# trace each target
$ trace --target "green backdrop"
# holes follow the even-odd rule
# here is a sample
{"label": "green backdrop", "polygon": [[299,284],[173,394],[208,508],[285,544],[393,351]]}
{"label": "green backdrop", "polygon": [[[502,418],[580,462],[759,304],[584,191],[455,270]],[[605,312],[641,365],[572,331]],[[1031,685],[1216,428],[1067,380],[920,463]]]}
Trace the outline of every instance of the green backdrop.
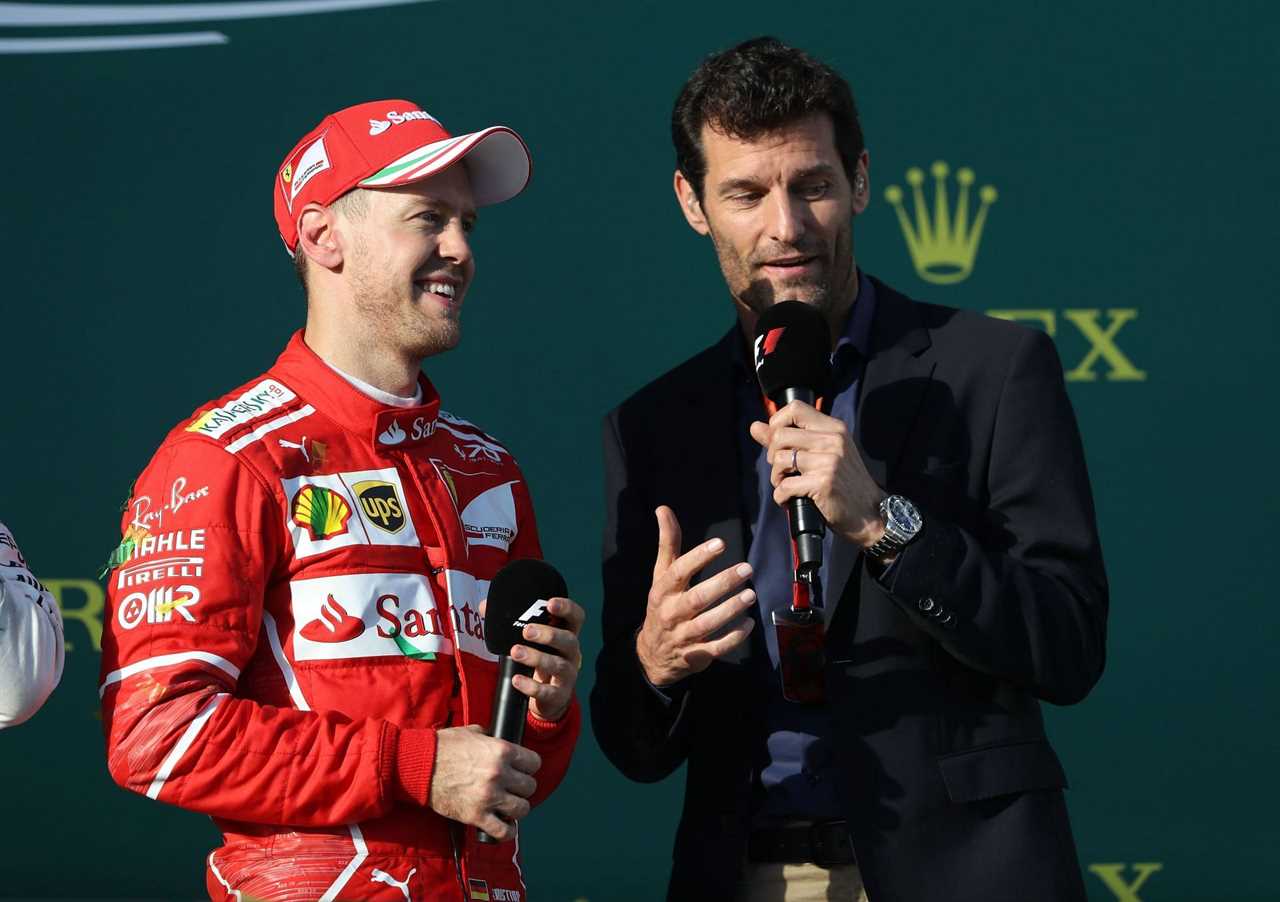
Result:
{"label": "green backdrop", "polygon": [[[462,348],[427,364],[449,407],[482,424],[513,447],[532,484],[546,550],[590,613],[587,658],[599,647],[600,415],[628,393],[721,335],[732,315],[710,247],[686,228],[671,198],[670,103],[702,55],[758,33],[773,33],[834,63],[854,84],[871,153],[874,202],[854,230],[859,263],[915,297],[1018,317],[1055,334],[1086,443],[1112,587],[1109,664],[1100,685],[1081,706],[1049,711],[1050,730],[1073,783],[1068,798],[1092,900],[1276,900],[1276,636],[1276,406],[1265,366],[1276,332],[1279,29],[1273,3],[943,4],[913,1],[800,5],[789,13],[778,3],[519,3],[447,0],[321,14],[234,18],[258,3],[205,4],[204,21],[153,21],[196,4],[141,4],[130,22],[100,3],[57,25],[31,19],[87,8],[0,2],[0,262],[2,266],[0,512],[67,613],[68,666],[61,687],[34,722],[0,735],[0,897],[196,898],[203,890],[203,858],[217,837],[208,819],[126,794],[107,779],[97,706],[100,565],[117,541],[118,510],[132,480],[173,422],[267,366],[303,317],[304,302],[272,224],[269,191],[282,154],[328,110],[374,97],[411,96],[455,130],[507,122],[526,137],[536,158],[533,184],[516,202],[485,211],[475,239],[479,275],[468,299]],[[622,902],[660,898],[684,775],[652,788],[629,784],[608,766],[587,731],[566,785],[530,819],[525,853],[534,900]],[[918,227],[907,170],[921,166],[932,211],[935,160],[956,169],[973,169],[972,214],[984,185],[995,189],[969,274],[941,285],[914,264],[887,187],[901,187],[908,224]],[[74,52],[104,38],[117,46],[146,41],[192,46]]]}

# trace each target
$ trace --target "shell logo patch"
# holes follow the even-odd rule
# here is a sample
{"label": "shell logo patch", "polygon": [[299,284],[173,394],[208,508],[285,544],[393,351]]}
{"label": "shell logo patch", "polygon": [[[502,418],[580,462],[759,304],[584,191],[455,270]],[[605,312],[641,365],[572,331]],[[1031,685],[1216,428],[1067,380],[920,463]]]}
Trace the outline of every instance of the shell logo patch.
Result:
{"label": "shell logo patch", "polygon": [[320,486],[304,485],[293,499],[291,516],[294,523],[308,531],[313,541],[327,539],[346,532],[352,512],[344,498],[334,490]]}

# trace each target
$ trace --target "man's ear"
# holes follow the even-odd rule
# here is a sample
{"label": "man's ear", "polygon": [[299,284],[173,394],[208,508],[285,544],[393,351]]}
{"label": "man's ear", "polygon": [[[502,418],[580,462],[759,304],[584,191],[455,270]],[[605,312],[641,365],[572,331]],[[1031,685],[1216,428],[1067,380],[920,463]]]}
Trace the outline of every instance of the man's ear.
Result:
{"label": "man's ear", "polygon": [[298,243],[295,253],[306,253],[309,259],[318,265],[331,270],[338,270],[343,264],[343,247],[336,230],[337,216],[329,207],[314,202],[306,205],[299,215],[297,223],[298,233]]}
{"label": "man's ear", "polygon": [[673,186],[680,209],[692,229],[701,235],[708,235],[710,231],[701,203],[693,186],[685,177],[683,173],[677,169],[674,174]]}
{"label": "man's ear", "polygon": [[860,214],[869,206],[871,191],[869,168],[869,153],[865,148],[857,159],[854,179],[854,183],[851,187],[853,192],[852,199],[852,208],[854,217]]}

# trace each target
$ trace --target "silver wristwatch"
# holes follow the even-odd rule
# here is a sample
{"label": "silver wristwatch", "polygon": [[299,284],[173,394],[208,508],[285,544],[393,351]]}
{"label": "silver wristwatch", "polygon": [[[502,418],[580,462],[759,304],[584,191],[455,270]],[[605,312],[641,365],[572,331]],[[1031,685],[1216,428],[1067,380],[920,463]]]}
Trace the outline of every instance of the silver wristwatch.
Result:
{"label": "silver wristwatch", "polygon": [[902,496],[890,495],[881,501],[879,507],[880,513],[885,522],[885,531],[882,537],[866,549],[865,553],[868,557],[879,560],[900,551],[918,535],[923,525],[922,516],[914,504]]}

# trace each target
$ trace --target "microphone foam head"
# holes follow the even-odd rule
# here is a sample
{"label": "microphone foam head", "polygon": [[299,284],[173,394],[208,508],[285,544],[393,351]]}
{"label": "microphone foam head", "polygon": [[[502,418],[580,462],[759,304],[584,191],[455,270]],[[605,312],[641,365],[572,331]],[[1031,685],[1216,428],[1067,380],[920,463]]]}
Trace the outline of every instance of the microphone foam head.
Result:
{"label": "microphone foam head", "polygon": [[490,653],[501,656],[509,656],[513,645],[522,644],[553,654],[559,654],[555,649],[530,642],[522,637],[523,628],[531,622],[559,626],[559,618],[554,618],[547,609],[547,603],[552,597],[568,597],[567,584],[555,568],[541,560],[523,559],[509,562],[494,577],[489,588],[484,623],[485,643]]}
{"label": "microphone foam head", "polygon": [[826,390],[829,378],[831,344],[830,329],[824,317],[812,305],[793,300],[774,304],[760,316],[757,322],[754,346],[754,360],[758,379],[765,395],[774,401],[782,390],[788,388],[808,388],[820,397]]}

